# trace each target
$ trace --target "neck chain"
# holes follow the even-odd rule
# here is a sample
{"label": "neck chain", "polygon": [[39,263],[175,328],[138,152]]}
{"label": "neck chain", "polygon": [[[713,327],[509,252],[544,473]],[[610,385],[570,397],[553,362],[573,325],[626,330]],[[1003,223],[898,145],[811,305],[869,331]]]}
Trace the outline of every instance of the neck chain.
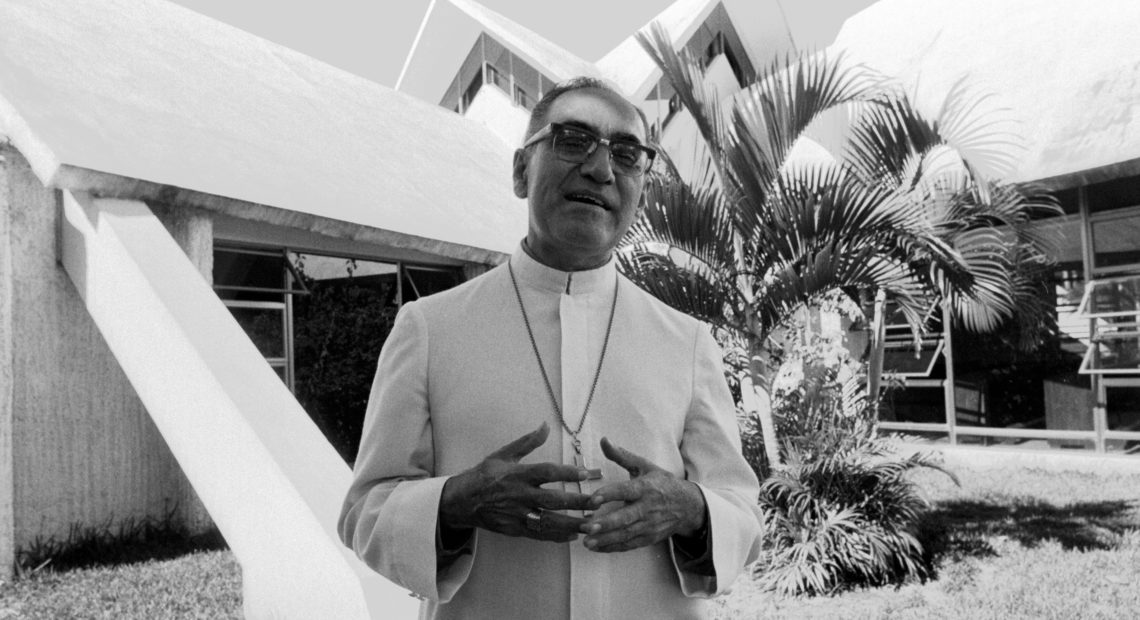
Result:
{"label": "neck chain", "polygon": [[[553,407],[559,418],[561,425],[570,436],[575,453],[575,462],[578,467],[585,468],[581,448],[581,442],[578,437],[583,427],[599,380],[609,341],[615,314],[618,288],[618,284],[615,279],[614,294],[602,349],[589,393],[582,415],[576,428],[572,430],[567,423],[553,389],[541,357],[523,302],[517,281],[510,263],[508,261],[508,269],[525,326],[542,376]],[[590,470],[591,479],[595,476],[600,477],[600,470],[595,471]]]}

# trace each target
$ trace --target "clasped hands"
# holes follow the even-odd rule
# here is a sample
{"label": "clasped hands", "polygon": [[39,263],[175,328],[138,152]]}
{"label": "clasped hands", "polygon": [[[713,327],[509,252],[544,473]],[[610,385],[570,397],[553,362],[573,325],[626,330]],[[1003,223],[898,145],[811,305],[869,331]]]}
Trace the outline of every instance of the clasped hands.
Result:
{"label": "clasped hands", "polygon": [[[584,534],[586,547],[601,552],[624,551],[654,544],[673,535],[691,536],[704,526],[705,508],[703,495],[694,483],[676,477],[642,457],[602,439],[601,446],[604,455],[628,471],[631,479],[608,484],[589,495],[541,487],[550,482],[581,482],[587,473],[572,465],[551,463],[521,464],[520,460],[546,442],[550,432],[549,426],[544,422],[540,427],[495,451],[474,467],[448,479],[443,488],[439,511],[441,528],[445,533],[455,533],[478,527],[509,536],[523,536],[543,541],[568,542]],[[588,517],[571,516],[557,512],[562,510],[595,511]]]}

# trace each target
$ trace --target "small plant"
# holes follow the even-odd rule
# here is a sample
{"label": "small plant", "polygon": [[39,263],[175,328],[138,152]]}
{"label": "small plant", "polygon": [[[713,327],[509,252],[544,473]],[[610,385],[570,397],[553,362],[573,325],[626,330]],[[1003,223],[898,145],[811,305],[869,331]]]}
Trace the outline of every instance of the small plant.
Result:
{"label": "small plant", "polygon": [[753,571],[761,588],[789,595],[828,594],[859,586],[875,586],[928,577],[931,562],[917,536],[920,518],[930,506],[904,474],[917,467],[935,468],[958,480],[928,454],[900,457],[894,451],[894,438],[879,437],[874,410],[864,395],[858,367],[832,342],[816,337],[809,346],[793,352],[776,384],[774,413],[784,441],[781,452],[785,463],[762,483],[759,501],[768,534],[766,547]]}
{"label": "small plant", "polygon": [[126,518],[115,524],[112,518],[99,525],[87,526],[72,524],[65,538],[38,536],[28,545],[17,552],[16,572],[19,577],[26,578],[41,572],[104,565],[125,564],[143,560],[173,558],[193,551],[223,549],[227,547],[220,534],[213,529],[204,533],[191,533],[176,515],[177,505],[171,505],[160,517]]}

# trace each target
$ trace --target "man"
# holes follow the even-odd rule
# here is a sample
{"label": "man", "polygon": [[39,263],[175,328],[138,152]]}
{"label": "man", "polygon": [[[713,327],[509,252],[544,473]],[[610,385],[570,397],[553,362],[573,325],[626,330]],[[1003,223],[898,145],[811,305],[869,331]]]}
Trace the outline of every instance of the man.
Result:
{"label": "man", "polygon": [[758,552],[757,480],[741,456],[733,405],[723,377],[719,351],[705,327],[656,300],[616,273],[613,251],[643,205],[645,176],[653,155],[643,113],[601,81],[579,78],[553,88],[534,109],[524,145],[514,154],[514,192],[529,203],[529,231],[509,262],[461,286],[404,306],[381,354],[351,488],[341,513],[340,532],[344,542],[374,569],[425,598],[423,616],[435,618],[700,618],[705,598],[723,592]]}

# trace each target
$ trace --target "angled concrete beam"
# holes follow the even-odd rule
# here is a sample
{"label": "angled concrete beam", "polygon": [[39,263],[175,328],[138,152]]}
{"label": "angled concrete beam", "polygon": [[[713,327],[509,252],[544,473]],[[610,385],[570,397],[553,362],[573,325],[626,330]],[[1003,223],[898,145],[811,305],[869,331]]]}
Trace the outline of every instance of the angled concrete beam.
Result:
{"label": "angled concrete beam", "polygon": [[146,204],[132,200],[100,199],[64,191],[60,259],[102,335],[241,564],[246,618],[413,618],[417,613],[417,602],[404,591],[370,571],[339,543],[335,528],[341,502],[350,482],[351,473]]}

